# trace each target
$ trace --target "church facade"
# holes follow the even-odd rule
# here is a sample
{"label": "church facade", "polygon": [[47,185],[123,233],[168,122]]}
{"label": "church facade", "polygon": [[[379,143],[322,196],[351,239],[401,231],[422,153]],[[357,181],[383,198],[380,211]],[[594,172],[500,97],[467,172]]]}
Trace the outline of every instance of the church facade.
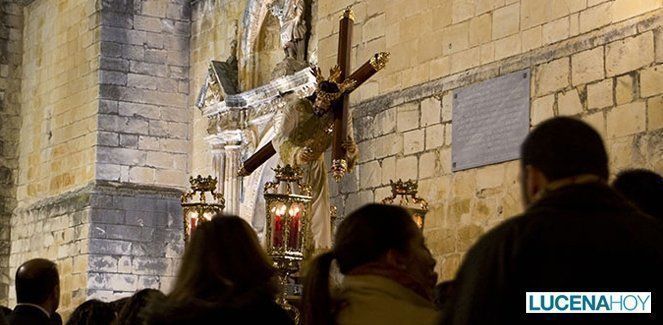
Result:
{"label": "church facade", "polygon": [[[242,179],[234,173],[244,159],[274,135],[270,122],[279,99],[256,105],[245,102],[234,109],[219,109],[225,98],[265,86],[290,73],[296,63],[284,64],[288,59],[316,64],[326,71],[336,63],[339,16],[350,4],[354,13],[351,71],[379,51],[392,54],[389,64],[350,96],[355,138],[360,152],[356,167],[338,183],[330,182],[331,201],[341,216],[366,203],[377,202],[390,195],[390,180],[418,180],[420,196],[430,203],[424,233],[442,279],[452,278],[466,250],[487,230],[521,211],[518,160],[456,171],[452,166],[454,91],[521,70],[530,69],[529,115],[531,128],[548,117],[567,115],[585,120],[603,134],[610,157],[611,172],[640,167],[663,172],[663,5],[660,0],[298,0],[23,0],[0,3],[0,304],[14,305],[13,274],[20,263],[35,256],[56,260],[62,276],[62,307],[69,310],[89,297],[113,299],[147,286],[169,291],[184,245],[179,195],[188,188],[188,176],[218,176],[230,211],[247,219],[261,232],[260,184],[270,177],[269,167]],[[220,82],[217,98],[203,98],[212,61],[230,64],[235,72],[220,69],[233,86]]]}

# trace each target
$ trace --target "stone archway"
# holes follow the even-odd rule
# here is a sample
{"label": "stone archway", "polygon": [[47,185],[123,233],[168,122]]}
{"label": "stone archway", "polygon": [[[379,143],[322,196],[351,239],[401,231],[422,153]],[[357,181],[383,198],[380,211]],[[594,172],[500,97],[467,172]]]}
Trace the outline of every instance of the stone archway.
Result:
{"label": "stone archway", "polygon": [[252,55],[256,49],[260,34],[264,24],[263,23],[269,14],[269,7],[275,0],[249,0],[246,6],[240,27],[240,33],[238,62],[240,85],[241,89],[246,90],[256,87],[253,77],[256,70],[255,61]]}
{"label": "stone archway", "polygon": [[272,79],[272,72],[275,66],[285,58],[284,53],[280,45],[280,27],[278,19],[271,14],[268,14],[263,21],[261,29],[255,44],[254,51],[251,55],[252,61],[252,66],[251,76],[252,88],[266,84]]}

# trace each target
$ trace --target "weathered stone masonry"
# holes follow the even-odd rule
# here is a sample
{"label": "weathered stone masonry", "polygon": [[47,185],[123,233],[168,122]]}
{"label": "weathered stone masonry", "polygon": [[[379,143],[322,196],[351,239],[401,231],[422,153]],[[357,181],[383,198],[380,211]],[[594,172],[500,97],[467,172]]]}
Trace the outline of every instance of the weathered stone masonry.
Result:
{"label": "weathered stone masonry", "polygon": [[[12,265],[20,264],[26,258],[47,257],[57,262],[61,276],[61,303],[64,313],[69,313],[73,307],[90,297],[107,300],[129,295],[138,289],[148,287],[167,290],[173,278],[178,259],[183,250],[181,212],[179,200],[181,192],[173,189],[100,181],[57,197],[46,199],[16,211],[15,221],[12,225]],[[15,302],[13,286],[9,297]]]}
{"label": "weathered stone masonry", "polygon": [[183,232],[180,199],[181,192],[174,189],[99,181],[92,190],[90,196],[90,220],[88,272],[87,284],[81,287],[87,288],[87,296],[100,298],[106,300],[129,295],[141,288],[157,288],[167,292],[174,277],[179,259],[183,251]]}
{"label": "weathered stone masonry", "polygon": [[20,125],[20,87],[23,15],[21,6],[16,3],[4,1],[0,4],[0,305],[7,305],[8,286],[11,269],[9,267],[10,241],[10,223],[12,210],[16,207],[16,189],[18,165],[18,136]]}
{"label": "weathered stone masonry", "polygon": [[188,1],[137,1],[116,0],[104,1],[101,15],[100,102],[98,118],[97,179],[145,184],[166,185],[184,188],[187,183],[190,111],[187,106],[189,87],[189,36],[190,30]]}
{"label": "weathered stone masonry", "polygon": [[[0,303],[14,305],[13,271],[28,258],[43,257],[56,261],[62,275],[61,312],[66,316],[74,307],[90,297],[108,300],[128,295],[139,288],[152,287],[167,291],[174,275],[183,246],[183,238],[179,197],[187,184],[189,139],[188,78],[189,0],[88,0],[84,1],[36,0],[23,7],[12,9],[29,17],[23,37],[11,36],[19,40],[29,39],[24,48],[24,61],[15,75],[30,95],[23,96],[14,88],[11,93],[21,105],[21,126],[18,163],[2,158],[0,166],[12,168],[10,178],[18,186],[9,190],[17,199],[2,206],[0,222],[3,226],[0,232]],[[17,142],[18,118],[10,139],[6,137],[3,114],[1,140],[11,145]],[[4,227],[12,210],[11,227]],[[0,86],[12,85],[2,79]],[[10,113],[18,115],[18,105]],[[10,237],[12,245],[3,244]],[[2,151],[12,153],[10,146]]]}

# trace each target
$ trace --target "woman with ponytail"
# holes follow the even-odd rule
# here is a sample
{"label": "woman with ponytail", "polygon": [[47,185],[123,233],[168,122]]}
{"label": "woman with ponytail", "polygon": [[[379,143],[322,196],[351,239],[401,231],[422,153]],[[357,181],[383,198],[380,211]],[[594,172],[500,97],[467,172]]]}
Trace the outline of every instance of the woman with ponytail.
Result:
{"label": "woman with ponytail", "polygon": [[[369,204],[355,211],[345,218],[338,228],[333,250],[319,256],[312,262],[304,284],[303,313],[305,325],[360,324],[437,324],[438,315],[432,303],[433,291],[438,276],[434,271],[435,261],[424,243],[424,238],[406,210],[396,206]],[[330,270],[334,260],[344,277],[338,292],[332,295],[330,291]]]}

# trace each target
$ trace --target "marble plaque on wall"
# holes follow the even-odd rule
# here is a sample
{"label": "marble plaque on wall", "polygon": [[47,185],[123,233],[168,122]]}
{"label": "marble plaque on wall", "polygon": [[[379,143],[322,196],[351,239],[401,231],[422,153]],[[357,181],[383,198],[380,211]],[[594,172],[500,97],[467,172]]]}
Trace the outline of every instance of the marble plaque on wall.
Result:
{"label": "marble plaque on wall", "polygon": [[493,164],[520,158],[520,146],[529,131],[530,93],[530,70],[526,69],[468,86],[455,91],[453,95],[452,126],[452,170],[456,171]]}

